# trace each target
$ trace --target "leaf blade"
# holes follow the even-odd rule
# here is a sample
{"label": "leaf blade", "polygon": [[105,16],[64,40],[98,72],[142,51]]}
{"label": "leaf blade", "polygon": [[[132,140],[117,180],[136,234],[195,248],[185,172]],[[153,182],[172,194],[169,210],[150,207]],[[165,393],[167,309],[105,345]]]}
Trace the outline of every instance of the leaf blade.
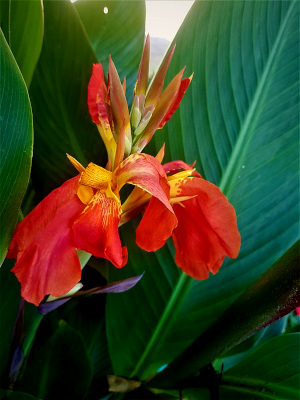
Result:
{"label": "leaf blade", "polygon": [[1,201],[0,216],[1,243],[0,248],[0,263],[1,265],[6,255],[13,231],[16,224],[21,204],[29,179],[31,165],[33,136],[32,116],[29,98],[25,83],[1,30],[0,35],[1,57],[1,84],[0,103],[2,115],[1,122],[1,167],[0,176],[1,182],[0,197]]}
{"label": "leaf blade", "polygon": [[[144,379],[156,372],[161,360],[161,366],[168,363],[194,340],[198,332],[204,332],[241,293],[273,264],[298,238],[298,191],[299,173],[297,163],[299,159],[297,126],[299,113],[296,109],[299,99],[297,91],[299,58],[297,14],[300,9],[295,1],[270,3],[255,2],[210,2],[202,1],[194,4],[176,38],[177,47],[167,78],[171,78],[187,62],[187,74],[194,72],[193,81],[179,109],[159,135],[155,135],[156,152],[166,140],[166,161],[182,158],[191,165],[196,158],[199,164],[199,172],[209,180],[217,184],[222,184],[231,203],[235,206],[242,239],[242,248],[237,260],[226,260],[218,274],[202,282],[193,281],[189,291],[182,293],[182,304],[174,310],[175,316],[151,351],[147,350],[147,370],[139,370],[139,378]],[[108,296],[108,310],[120,308],[119,325],[108,320],[108,327],[111,337],[112,360],[120,375],[130,375],[140,361],[158,325],[181,277],[171,259],[174,251],[171,244],[167,261],[162,256],[167,249],[162,249],[147,261],[136,250],[134,254],[147,268],[139,301],[144,305],[143,309],[125,295],[118,301]],[[135,335],[126,339],[126,348],[131,350],[128,365],[117,363],[118,341],[112,330],[116,329],[124,331],[126,325],[122,313],[125,307],[129,309],[139,309],[134,325],[140,332],[138,340]],[[135,261],[131,260],[127,267],[133,274],[140,273]],[[266,86],[261,83],[265,68],[270,72]],[[157,285],[156,291],[165,292],[153,300],[153,284]],[[233,180],[227,170],[237,169]],[[271,48],[278,49],[275,56],[270,57]],[[241,155],[236,149],[233,157],[234,148],[244,148]],[[176,276],[170,285],[168,275]],[[273,59],[271,67],[266,67],[269,59]],[[126,311],[126,318],[131,319],[130,313]],[[112,271],[113,280],[118,278]],[[260,84],[265,90],[258,89]]]}
{"label": "leaf blade", "polygon": [[1,26],[4,26],[3,32],[8,42],[21,71],[27,86],[29,88],[34,71],[41,51],[43,38],[43,17],[42,0],[22,1],[13,1],[5,0],[1,6]]}

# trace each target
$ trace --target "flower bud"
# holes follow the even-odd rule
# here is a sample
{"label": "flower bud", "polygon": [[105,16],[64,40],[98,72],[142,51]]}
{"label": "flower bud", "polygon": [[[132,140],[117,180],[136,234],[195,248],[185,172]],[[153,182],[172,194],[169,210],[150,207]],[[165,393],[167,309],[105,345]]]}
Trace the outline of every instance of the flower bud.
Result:
{"label": "flower bud", "polygon": [[132,108],[131,116],[130,117],[131,125],[134,131],[138,127],[141,120],[142,115],[139,109],[140,108],[133,107],[135,108]]}
{"label": "flower bud", "polygon": [[[134,135],[137,136],[139,136],[144,130],[150,120],[151,119],[154,108],[154,106],[149,106],[147,107],[148,111],[146,113],[143,117],[139,125],[135,131],[134,130]],[[146,108],[145,109],[146,111]]]}
{"label": "flower bud", "polygon": [[127,136],[125,138],[125,145],[124,154],[125,158],[129,156],[131,153],[132,142],[131,142]]}

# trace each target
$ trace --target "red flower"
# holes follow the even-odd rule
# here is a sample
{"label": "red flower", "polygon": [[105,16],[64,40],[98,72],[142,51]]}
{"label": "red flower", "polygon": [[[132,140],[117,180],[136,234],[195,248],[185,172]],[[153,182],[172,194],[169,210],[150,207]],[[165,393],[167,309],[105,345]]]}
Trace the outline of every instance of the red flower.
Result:
{"label": "red flower", "polygon": [[[235,210],[217,186],[203,179],[197,172],[192,170],[190,166],[181,161],[175,161],[164,165],[165,172],[176,171],[176,173],[167,177],[170,185],[170,201],[178,221],[178,226],[173,230],[172,237],[175,248],[175,262],[185,273],[196,279],[207,279],[210,272],[214,274],[218,272],[226,256],[236,258],[239,252],[241,241],[237,226]],[[144,249],[150,251],[143,238],[150,235],[151,228],[150,221],[154,224],[159,223],[159,216],[162,210],[155,199],[151,199],[144,215],[143,220],[136,232],[137,244]],[[183,168],[182,172],[177,171]]]}
{"label": "red flower", "polygon": [[96,124],[107,150],[109,159],[115,169],[115,159],[119,142],[120,134],[124,135],[124,151],[125,158],[131,153],[140,153],[151,139],[157,129],[161,129],[171,117],[178,107],[193,77],[182,79],[184,68],[178,73],[163,91],[165,77],[175,49],[175,44],[166,57],[149,88],[148,80],[150,49],[150,40],[147,36],[135,86],[133,101],[130,114],[125,95],[125,80],[122,84],[111,58],[109,64],[107,84],[105,82],[102,64],[94,64],[88,92],[88,104],[91,117]]}
{"label": "red flower", "polygon": [[[68,157],[80,174],[66,182],[47,196],[16,228],[7,257],[17,259],[13,271],[21,283],[21,293],[24,299],[38,305],[47,294],[57,297],[64,295],[77,284],[81,276],[81,268],[77,253],[79,249],[108,260],[119,269],[127,263],[127,249],[122,247],[118,231],[119,226],[146,210],[136,231],[137,245],[148,251],[155,251],[164,245],[167,239],[172,235],[176,251],[175,261],[183,271],[197,279],[207,279],[209,271],[216,274],[226,255],[236,258],[240,245],[240,237],[237,229],[235,211],[218,188],[203,179],[185,163],[180,161],[170,163],[162,167],[163,148],[156,158],[140,152],[150,140],[156,130],[163,127],[177,108],[192,78],[182,79],[183,69],[163,91],[165,75],[174,51],[174,46],[165,59],[152,84],[148,89],[149,47],[149,37],[147,37],[135,87],[133,103],[130,114],[125,97],[125,80],[122,85],[111,58],[109,64],[108,79],[106,85],[101,64],[95,64],[88,89],[88,104],[91,117],[95,123],[107,149],[108,159],[106,169],[91,163],[85,168],[72,157]],[[126,183],[136,186],[122,205],[119,192]],[[175,169],[184,169],[166,178],[166,174]]]}
{"label": "red flower", "polygon": [[164,212],[158,228],[160,234],[154,233],[154,238],[144,238],[151,252],[162,246],[178,223],[168,199],[169,188],[163,168],[157,160],[151,156],[144,154],[133,154],[126,159],[112,172],[90,162],[85,170],[74,158],[69,157],[74,166],[79,170],[80,175],[67,181],[59,188],[50,193],[17,227],[7,256],[17,260],[13,271],[21,283],[21,293],[24,299],[37,305],[48,294],[57,297],[64,295],[79,282],[81,274],[81,269],[76,250],[83,250],[92,254],[109,260],[119,269],[127,263],[127,249],[121,246],[118,229],[122,213],[119,191],[127,183],[137,186],[157,200]]}
{"label": "red flower", "polygon": [[24,299],[38,305],[47,293],[56,297],[66,293],[80,280],[81,272],[80,264],[72,238],[72,225],[86,206],[80,201],[76,194],[79,180],[79,175],[66,182],[59,188],[50,193],[30,214],[20,222],[15,231],[7,257],[16,259],[16,264],[12,270],[16,275],[21,284],[21,293]]}

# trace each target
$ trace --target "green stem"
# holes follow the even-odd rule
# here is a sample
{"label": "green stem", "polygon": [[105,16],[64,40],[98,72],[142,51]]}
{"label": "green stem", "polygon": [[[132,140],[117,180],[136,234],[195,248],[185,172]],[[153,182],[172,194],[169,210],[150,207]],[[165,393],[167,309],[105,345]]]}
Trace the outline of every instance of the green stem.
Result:
{"label": "green stem", "polygon": [[41,322],[43,318],[43,314],[36,313],[30,324],[28,324],[26,332],[26,334],[23,341],[22,346],[24,356],[24,360],[27,357],[32,346],[35,338],[36,333]]}
{"label": "green stem", "polygon": [[171,319],[177,314],[176,311],[178,311],[184,298],[183,294],[188,291],[188,290],[193,279],[185,274],[182,274],[178,281],[176,286],[170,298],[158,323],[149,341],[145,350],[130,377],[140,376],[143,372],[143,368],[146,362],[149,355],[156,347],[162,336],[166,331],[169,325]]}

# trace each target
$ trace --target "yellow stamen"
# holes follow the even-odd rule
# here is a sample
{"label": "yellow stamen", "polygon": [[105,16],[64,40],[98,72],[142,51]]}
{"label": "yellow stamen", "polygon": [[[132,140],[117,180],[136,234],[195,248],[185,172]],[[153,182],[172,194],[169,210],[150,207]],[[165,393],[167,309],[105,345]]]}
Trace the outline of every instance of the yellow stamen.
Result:
{"label": "yellow stamen", "polygon": [[85,170],[85,168],[73,157],[68,154],[66,154],[69,160],[76,169],[80,172],[86,171]]}
{"label": "yellow stamen", "polygon": [[168,176],[168,181],[171,181],[177,179],[183,179],[188,177],[191,176],[194,171],[194,169],[189,170],[181,171],[173,175]]}
{"label": "yellow stamen", "polygon": [[121,203],[120,200],[120,199],[112,190],[110,183],[109,182],[107,189],[105,190],[105,194],[107,198],[111,198],[115,200],[116,202]]}
{"label": "yellow stamen", "polygon": [[80,179],[80,183],[83,185],[91,187],[97,189],[106,189],[109,183],[113,182],[115,179],[114,175],[112,172],[105,169],[93,163],[89,163],[89,164],[83,173]]}
{"label": "yellow stamen", "polygon": [[184,205],[180,203],[190,199],[197,197],[197,195],[192,195],[194,196],[182,196],[171,198],[169,199],[171,205],[179,203],[180,205],[184,207]]}
{"label": "yellow stamen", "polygon": [[107,150],[108,157],[111,161],[112,165],[114,164],[115,157],[117,145],[112,133],[109,124],[104,124],[106,123],[102,122],[102,125],[97,125],[98,130]]}
{"label": "yellow stamen", "polygon": [[170,186],[170,203],[173,204],[180,203],[184,201],[188,200],[197,196],[198,195],[190,196],[180,196],[181,192],[182,192],[181,185],[182,182],[187,179],[195,179],[189,175],[195,170],[189,170],[187,171],[182,171],[173,175],[168,177],[168,182]]}
{"label": "yellow stamen", "polygon": [[82,203],[87,205],[88,204],[89,204],[92,199],[94,195],[94,192],[92,188],[87,186],[81,185],[80,184],[77,191],[77,195]]}
{"label": "yellow stamen", "polygon": [[[119,191],[115,174],[91,162],[87,167],[82,173],[81,177],[79,181],[80,184],[78,189],[77,194],[82,203],[89,205],[92,201],[91,207],[96,202],[98,198],[102,198],[104,194],[107,199],[111,198],[119,204],[120,204]],[[93,189],[97,190],[95,194]]]}

